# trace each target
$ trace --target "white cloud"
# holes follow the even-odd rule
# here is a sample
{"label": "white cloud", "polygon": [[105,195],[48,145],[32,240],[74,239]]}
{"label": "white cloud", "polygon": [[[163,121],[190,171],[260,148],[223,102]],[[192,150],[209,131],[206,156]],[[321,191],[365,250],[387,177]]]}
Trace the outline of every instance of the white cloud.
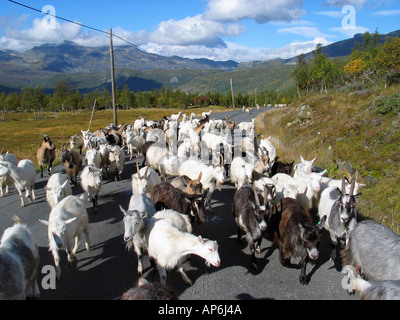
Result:
{"label": "white cloud", "polygon": [[325,16],[336,19],[341,19],[343,17],[343,13],[340,11],[320,11],[316,12],[312,12],[312,14],[320,15]]}
{"label": "white cloud", "polygon": [[206,18],[219,21],[231,22],[232,21],[239,21],[245,19],[252,19],[259,23],[265,23],[273,21],[290,21],[299,19],[306,13],[302,8],[302,0],[276,0],[272,1],[258,0],[209,0],[205,14],[204,14]]}
{"label": "white cloud", "polygon": [[370,0],[328,0],[323,4],[327,6],[332,6],[341,8],[347,5],[351,5],[355,6],[359,8],[363,8],[362,7],[370,2]]}
{"label": "white cloud", "polygon": [[350,38],[354,37],[354,35],[360,33],[364,33],[371,30],[368,30],[370,29],[360,26],[356,26],[354,27],[346,27],[330,28],[330,30],[335,32],[339,32],[343,34],[347,37]]}
{"label": "white cloud", "polygon": [[381,11],[378,11],[373,14],[373,15],[380,16],[389,16],[400,15],[400,10],[385,10]]}
{"label": "white cloud", "polygon": [[335,36],[325,34],[315,27],[299,26],[296,27],[282,28],[277,30],[279,33],[288,34],[288,33],[303,36],[309,38],[314,38],[318,37],[322,38],[331,38]]}
{"label": "white cloud", "polygon": [[19,30],[14,28],[6,30],[5,36],[0,39],[0,49],[9,49],[23,51],[42,44],[47,43],[59,44],[66,40],[73,41],[79,34],[81,27],[71,23],[61,23],[55,20],[55,27],[51,28],[39,19],[34,19],[32,28],[25,30]]}
{"label": "white cloud", "polygon": [[171,20],[161,22],[158,26],[157,30],[149,34],[148,41],[155,43],[177,45],[196,45],[201,44],[210,47],[214,47],[225,46],[225,44],[221,38],[223,36],[237,36],[243,32],[245,28],[238,24],[232,24],[228,25],[215,21],[204,19],[202,15],[198,15],[194,17],[188,17],[182,20],[177,20],[169,19]]}

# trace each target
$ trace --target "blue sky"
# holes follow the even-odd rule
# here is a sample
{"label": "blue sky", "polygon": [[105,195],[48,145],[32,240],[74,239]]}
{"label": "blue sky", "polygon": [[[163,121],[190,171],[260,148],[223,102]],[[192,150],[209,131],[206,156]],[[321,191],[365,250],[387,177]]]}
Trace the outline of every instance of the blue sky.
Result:
{"label": "blue sky", "polygon": [[[168,56],[175,55],[192,58],[207,58],[215,60],[232,60],[239,61],[264,60],[278,58],[289,58],[314,49],[317,43],[325,45],[351,37],[356,33],[362,33],[366,31],[385,33],[400,29],[400,0],[321,0],[317,1],[299,0],[133,0],[94,1],[90,0],[49,0],[41,1],[15,0],[40,10],[47,5],[54,9],[56,15],[108,32],[111,27],[114,33],[150,52]],[[9,49],[23,51],[44,43],[60,43],[67,39],[86,46],[107,46],[109,42],[107,35],[60,20],[52,21],[45,15],[20,6],[7,0],[0,0],[0,50]],[[115,38],[114,45],[127,45]]]}

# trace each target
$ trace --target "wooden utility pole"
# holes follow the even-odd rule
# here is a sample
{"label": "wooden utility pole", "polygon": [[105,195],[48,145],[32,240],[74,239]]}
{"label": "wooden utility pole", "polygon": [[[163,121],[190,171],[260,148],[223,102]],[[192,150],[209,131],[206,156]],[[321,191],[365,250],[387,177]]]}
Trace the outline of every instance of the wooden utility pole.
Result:
{"label": "wooden utility pole", "polygon": [[111,71],[111,79],[112,95],[113,115],[114,121],[114,125],[117,126],[117,114],[116,105],[115,86],[115,81],[114,62],[113,45],[113,41],[112,30],[110,27],[110,51]]}
{"label": "wooden utility pole", "polygon": [[233,89],[232,78],[230,79],[230,83],[232,98],[232,102],[233,108],[235,108],[234,97]]}

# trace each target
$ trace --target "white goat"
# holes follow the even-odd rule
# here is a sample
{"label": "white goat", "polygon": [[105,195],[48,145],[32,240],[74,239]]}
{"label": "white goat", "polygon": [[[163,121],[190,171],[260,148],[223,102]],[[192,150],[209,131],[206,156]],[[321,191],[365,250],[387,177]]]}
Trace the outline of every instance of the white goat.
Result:
{"label": "white goat", "polygon": [[[14,182],[10,175],[1,175],[0,173],[0,197],[2,197],[4,196],[3,189],[3,185],[5,185],[5,194],[8,194],[9,192],[9,185],[12,185]],[[6,161],[11,163],[15,165],[16,166],[18,165],[18,161],[16,157],[13,155],[8,153],[8,151],[4,154],[0,154],[0,161]]]}
{"label": "white goat", "polygon": [[39,263],[39,254],[36,242],[34,241],[32,233],[26,225],[21,223],[18,218],[13,218],[17,223],[5,230],[0,241],[0,300],[4,300],[19,299],[23,300],[27,297],[39,298],[39,289],[37,283],[37,270]]}
{"label": "white goat", "polygon": [[255,118],[253,118],[251,122],[242,122],[237,125],[237,126],[240,131],[246,131],[255,130]]}
{"label": "white goat", "polygon": [[36,172],[32,161],[28,159],[24,159],[19,162],[17,166],[9,162],[5,161],[0,161],[0,176],[6,175],[11,177],[14,181],[15,186],[18,191],[21,203],[21,207],[25,206],[22,193],[25,188],[25,198],[28,198],[31,203],[36,199],[34,191],[34,184],[36,177]]}
{"label": "white goat", "polygon": [[304,160],[304,159],[300,154],[301,162],[302,163],[299,163],[294,166],[293,177],[296,178],[299,176],[304,175],[308,175],[312,173],[312,170],[314,162],[317,158],[315,158],[311,160]]}
{"label": "white goat", "polygon": [[85,246],[86,250],[90,250],[89,230],[89,224],[88,215],[86,209],[87,197],[85,193],[79,196],[68,196],[62,200],[51,210],[48,221],[39,219],[40,222],[48,227],[48,231],[49,247],[54,259],[57,279],[59,280],[61,276],[60,261],[58,250],[64,246],[65,243],[68,262],[72,264],[79,245],[80,239],[82,232],[85,234]]}
{"label": "white goat", "polygon": [[102,158],[100,152],[95,148],[87,148],[85,153],[86,163],[87,165],[91,165],[95,166],[100,169],[102,165]]}
{"label": "white goat", "polygon": [[166,143],[158,143],[156,142],[149,147],[146,153],[146,160],[149,165],[154,169],[160,171],[159,166],[159,161],[164,155],[168,154],[168,150],[165,144]]}
{"label": "white goat", "polygon": [[174,226],[166,219],[162,219],[158,220],[154,220],[148,239],[148,249],[149,257],[154,258],[157,263],[160,276],[160,282],[166,285],[167,271],[176,267],[177,267],[183,278],[189,285],[193,284],[183,269],[182,263],[187,256],[191,254],[195,254],[205,259],[208,266],[211,264],[216,267],[219,267],[220,263],[220,258],[218,252],[218,245],[216,241],[204,239],[200,236],[196,236],[188,232],[185,232]]}
{"label": "white goat", "polygon": [[115,171],[115,180],[117,181],[122,179],[122,175],[124,168],[125,162],[125,158],[126,156],[124,151],[121,147],[117,146],[113,146],[111,149],[109,154],[110,170]]}
{"label": "white goat", "polygon": [[135,152],[139,155],[142,149],[144,144],[144,140],[142,136],[136,135],[134,134],[137,134],[133,131],[129,131],[131,132],[127,132],[126,143],[128,149],[128,153],[130,156],[130,160],[132,160],[133,154]]}
{"label": "white goat", "polygon": [[170,116],[170,120],[173,121],[178,121],[179,118],[182,113],[182,112],[177,113],[179,114],[173,114]]}
{"label": "white goat", "polygon": [[173,155],[167,154],[159,159],[158,166],[161,178],[165,181],[166,181],[168,176],[178,176],[179,174],[179,169],[182,163],[186,161],[187,159],[186,157],[182,158]]}
{"label": "white goat", "polygon": [[92,201],[95,213],[98,209],[98,196],[101,190],[102,184],[102,174],[99,168],[95,166],[91,165],[86,165],[81,174],[81,185],[83,189],[87,194],[88,200]]}
{"label": "white goat", "polygon": [[271,141],[271,136],[266,139],[261,139],[260,143],[259,144],[259,148],[263,149],[268,152],[267,154],[269,158],[271,168],[276,159],[277,154],[276,149],[274,145]]}
{"label": "white goat", "polygon": [[154,169],[149,166],[144,167],[139,170],[137,162],[137,173],[132,175],[132,194],[144,194],[151,199],[154,190],[154,186],[162,182],[160,177]]}
{"label": "white goat", "polygon": [[252,182],[252,177],[254,169],[254,165],[246,162],[242,157],[238,157],[234,158],[231,164],[230,173],[231,180],[234,184],[235,182],[235,188],[240,189],[242,185],[249,184],[253,183]]}
{"label": "white goat", "polygon": [[53,209],[61,200],[70,195],[72,195],[72,189],[69,183],[68,178],[65,174],[57,173],[51,176],[48,181],[45,187],[46,193],[46,199],[51,209]]}
{"label": "white goat", "polygon": [[119,206],[121,211],[124,215],[124,240],[129,250],[132,244],[137,255],[138,261],[138,266],[137,270],[139,274],[142,274],[143,267],[141,258],[143,250],[147,251],[146,241],[144,231],[145,233],[145,226],[146,220],[143,218],[150,218],[157,212],[150,198],[142,194],[135,194],[131,196],[127,212],[120,204]]}

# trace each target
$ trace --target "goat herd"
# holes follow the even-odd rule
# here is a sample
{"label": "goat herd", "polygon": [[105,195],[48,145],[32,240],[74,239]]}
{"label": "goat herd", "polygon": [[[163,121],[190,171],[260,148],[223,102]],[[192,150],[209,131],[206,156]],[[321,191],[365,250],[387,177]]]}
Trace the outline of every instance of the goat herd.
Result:
{"label": "goat herd", "polygon": [[[137,256],[137,273],[143,273],[142,256],[144,252],[156,263],[161,282],[151,283],[142,280],[140,285],[125,292],[121,299],[178,299],[172,289],[166,285],[167,271],[177,267],[186,283],[193,284],[183,268],[186,257],[193,254],[203,258],[208,266],[220,267],[221,262],[217,242],[194,234],[193,229],[214,215],[212,193],[229,180],[236,188],[232,208],[233,219],[237,226],[239,241],[243,232],[250,251],[248,270],[258,270],[256,254],[261,252],[261,240],[267,238],[279,247],[279,261],[284,266],[291,266],[291,258],[300,258],[300,284],[307,285],[311,278],[306,273],[306,263],[316,261],[320,254],[319,247],[324,229],[329,233],[332,246],[332,259],[347,275],[346,289],[351,293],[358,292],[363,299],[400,299],[400,237],[389,229],[372,221],[357,222],[356,200],[360,198],[358,176],[356,172],[338,180],[327,177],[326,171],[314,165],[316,159],[286,164],[277,160],[276,148],[271,138],[258,140],[255,131],[255,121],[238,123],[230,122],[228,117],[218,120],[210,119],[211,110],[200,118],[178,114],[154,122],[141,117],[132,124],[124,124],[119,127],[110,126],[92,133],[83,130],[60,148],[60,159],[66,173],[52,173],[52,164],[56,156],[55,147],[49,136],[45,135],[36,155],[43,178],[43,164],[47,165],[49,178],[45,187],[46,199],[51,210],[48,220],[40,220],[48,229],[49,248],[53,255],[57,279],[61,278],[59,249],[65,248],[69,264],[75,261],[82,233],[85,238],[85,249],[90,250],[89,220],[87,208],[93,206],[94,215],[98,210],[98,197],[105,179],[121,180],[126,158],[136,157],[137,172],[132,175],[132,194],[128,208],[118,205],[124,217],[124,240],[128,249],[133,248]],[[39,298],[39,289],[36,282],[39,257],[37,246],[28,227],[15,217],[16,224],[4,231],[0,246],[0,299],[23,299],[29,297]],[[1,196],[7,195],[9,185],[13,183],[19,194],[21,207],[25,205],[23,191],[31,203],[35,200],[34,185],[36,174],[32,161],[27,159],[19,161],[10,153],[0,155]],[[84,193],[74,196],[70,185],[77,185],[79,180]],[[143,156],[144,160],[139,169],[139,157]]]}

